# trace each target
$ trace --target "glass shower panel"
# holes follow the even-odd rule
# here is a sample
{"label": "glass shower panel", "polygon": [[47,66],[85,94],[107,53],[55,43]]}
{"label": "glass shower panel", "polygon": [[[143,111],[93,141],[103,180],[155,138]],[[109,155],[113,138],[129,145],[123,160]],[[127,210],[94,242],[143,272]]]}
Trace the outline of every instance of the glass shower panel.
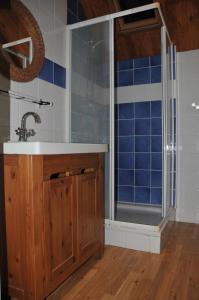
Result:
{"label": "glass shower panel", "polygon": [[109,143],[109,120],[110,98],[109,65],[110,61],[109,46],[109,22],[95,24],[72,30],[72,41],[71,58],[72,62],[71,75],[71,142],[78,143]]}
{"label": "glass shower panel", "polygon": [[174,116],[173,115],[173,91],[172,86],[173,82],[172,59],[172,47],[165,31],[166,39],[165,37],[166,46],[165,69],[165,88],[164,111],[163,110],[164,117],[164,155],[164,210],[164,216],[166,216],[169,210],[172,205],[173,191],[173,163],[174,165],[173,156],[173,139],[174,135],[173,132],[174,128],[173,123]]}
{"label": "glass shower panel", "polygon": [[[71,129],[70,131],[71,135],[70,140],[74,143],[84,143],[99,144],[101,143],[110,144],[110,61],[110,25],[108,20],[104,22],[86,26],[71,30]],[[105,208],[105,217],[109,218],[109,202],[110,158],[109,152],[105,156]]]}

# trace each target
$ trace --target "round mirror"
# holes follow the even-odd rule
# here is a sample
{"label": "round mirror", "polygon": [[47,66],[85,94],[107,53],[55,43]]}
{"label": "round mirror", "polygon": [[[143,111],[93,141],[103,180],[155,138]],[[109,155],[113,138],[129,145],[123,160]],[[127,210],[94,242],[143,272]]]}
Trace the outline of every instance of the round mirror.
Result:
{"label": "round mirror", "polygon": [[21,82],[25,82],[33,80],[37,76],[41,69],[43,64],[44,58],[44,45],[42,35],[39,27],[36,20],[27,8],[18,0],[11,0],[9,1],[2,1],[7,3],[3,6],[0,6],[0,71],[6,76],[15,81]]}

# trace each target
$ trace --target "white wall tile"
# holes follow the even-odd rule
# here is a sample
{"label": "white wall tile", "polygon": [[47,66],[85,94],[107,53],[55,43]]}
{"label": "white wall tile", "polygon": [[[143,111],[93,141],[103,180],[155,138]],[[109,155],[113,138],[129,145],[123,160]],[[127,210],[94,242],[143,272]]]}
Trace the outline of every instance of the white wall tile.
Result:
{"label": "white wall tile", "polygon": [[177,193],[178,198],[177,201],[177,220],[195,223],[198,223],[199,200],[199,112],[191,107],[192,102],[199,102],[198,92],[199,80],[199,50],[178,53],[178,107],[178,116],[177,120],[178,124],[178,142],[179,146],[178,157],[178,170]]}
{"label": "white wall tile", "polygon": [[157,100],[161,100],[162,98],[162,86],[161,82],[156,84],[148,84],[131,86],[119,87],[116,90],[116,99],[117,103],[123,103],[145,101]]}
{"label": "white wall tile", "polygon": [[[35,129],[37,135],[29,139],[31,140],[52,141],[56,140],[61,141],[67,140],[68,136],[68,125],[66,117],[66,107],[68,107],[66,96],[66,90],[44,81],[37,78],[32,81],[27,83],[20,83],[11,81],[11,90],[22,93],[23,94],[41,98],[44,100],[54,102],[54,107],[49,107],[45,106],[40,108],[36,105],[13,99],[10,100],[11,105],[10,114],[10,122],[11,140],[17,140],[18,138],[15,133],[15,129],[20,126],[23,114],[29,111],[37,112],[41,118],[41,124],[35,124],[34,119],[30,116],[27,121],[27,128]],[[32,1],[28,0],[21,1],[28,7],[38,22],[43,35],[45,46],[45,56],[49,59],[65,67],[66,67],[66,23],[67,5],[66,0],[36,0]]]}

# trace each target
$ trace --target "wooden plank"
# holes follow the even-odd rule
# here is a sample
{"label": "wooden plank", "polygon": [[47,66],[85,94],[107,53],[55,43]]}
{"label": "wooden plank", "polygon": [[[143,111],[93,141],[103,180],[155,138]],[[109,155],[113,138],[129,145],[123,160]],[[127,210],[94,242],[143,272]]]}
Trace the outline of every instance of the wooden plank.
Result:
{"label": "wooden plank", "polygon": [[61,290],[56,290],[56,297],[51,296],[50,300],[78,300],[82,299],[117,300],[169,300],[173,299],[180,300],[199,300],[199,247],[199,225],[195,224],[179,223],[173,222],[166,246],[160,255],[141,252],[115,247],[106,247],[103,259],[95,263],[89,271],[85,265],[85,274],[82,276],[83,268],[79,277],[77,273],[74,278],[73,276],[67,281],[62,286]]}
{"label": "wooden plank", "polygon": [[[199,49],[199,5],[198,0],[159,0],[161,7],[172,41],[177,47],[177,51],[185,51]],[[116,24],[116,47],[117,49],[116,54],[118,60],[122,60],[139,57],[150,56],[160,54],[160,29],[151,29],[146,31],[134,32],[132,24],[132,31],[129,27],[126,31],[121,29],[120,25]],[[114,4],[114,0],[98,0],[97,2],[92,0],[81,0],[85,13],[88,19],[116,12],[117,10]]]}

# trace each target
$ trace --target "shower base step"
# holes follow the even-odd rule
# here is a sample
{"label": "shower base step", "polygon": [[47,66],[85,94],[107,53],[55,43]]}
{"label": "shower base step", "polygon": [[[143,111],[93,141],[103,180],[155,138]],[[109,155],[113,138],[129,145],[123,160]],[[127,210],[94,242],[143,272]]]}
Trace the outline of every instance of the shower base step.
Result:
{"label": "shower base step", "polygon": [[116,246],[131,249],[153,253],[159,254],[163,248],[167,239],[168,233],[172,225],[172,223],[175,219],[175,209],[171,209],[167,217],[162,220],[158,226],[140,224],[109,220],[105,219],[105,244],[108,245]]}

